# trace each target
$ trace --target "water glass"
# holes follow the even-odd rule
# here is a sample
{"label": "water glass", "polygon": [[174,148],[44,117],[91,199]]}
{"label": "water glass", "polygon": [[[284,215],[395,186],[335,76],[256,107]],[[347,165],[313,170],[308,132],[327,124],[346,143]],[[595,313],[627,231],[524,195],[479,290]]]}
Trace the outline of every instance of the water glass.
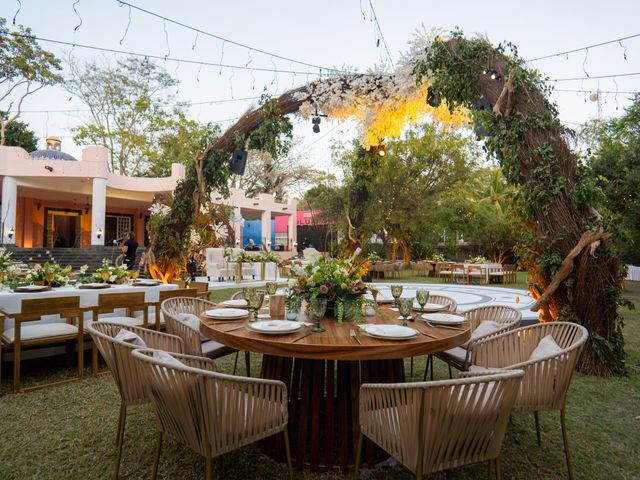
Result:
{"label": "water glass", "polygon": [[429,291],[424,289],[417,289],[416,294],[416,299],[417,301],[420,306],[420,312],[424,314],[424,306],[428,303],[430,295]]}
{"label": "water glass", "polygon": [[268,295],[275,295],[277,290],[278,285],[277,282],[266,282],[266,290]]}
{"label": "water glass", "polygon": [[244,288],[243,291],[245,299],[247,303],[248,308],[254,312],[254,316],[252,321],[257,321],[258,312],[262,306],[264,300],[265,292],[266,291],[253,288]]}
{"label": "water glass", "polygon": [[401,285],[392,285],[390,288],[392,297],[394,298],[396,307],[398,307],[398,300],[401,296],[403,291],[403,286]]}
{"label": "water glass", "polygon": [[315,320],[315,325],[312,331],[318,333],[326,331],[320,327],[320,319],[324,317],[326,310],[327,302],[327,298],[320,298],[316,297],[309,300],[309,313],[312,319]]}
{"label": "water glass", "polygon": [[407,326],[407,320],[411,314],[413,305],[413,298],[399,298],[397,301],[400,314],[403,320],[403,326]]}

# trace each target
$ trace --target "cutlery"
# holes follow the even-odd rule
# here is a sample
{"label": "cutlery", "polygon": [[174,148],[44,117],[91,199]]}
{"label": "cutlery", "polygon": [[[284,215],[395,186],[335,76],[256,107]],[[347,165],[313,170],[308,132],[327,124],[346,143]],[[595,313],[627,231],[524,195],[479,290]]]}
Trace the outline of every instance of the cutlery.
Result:
{"label": "cutlery", "polygon": [[243,325],[241,326],[230,329],[224,331],[224,333],[230,332],[241,329],[241,328],[245,328],[245,326]]}
{"label": "cutlery", "polygon": [[313,332],[309,332],[303,335],[298,337],[291,342],[292,343],[294,343],[302,339],[308,337],[306,336],[310,336]]}
{"label": "cutlery", "polygon": [[356,331],[353,329],[351,329],[350,332],[350,337],[354,339],[357,343],[361,345],[362,344],[360,340],[357,336]]}
{"label": "cutlery", "polygon": [[436,336],[425,332],[420,331],[421,334],[431,338],[437,339],[440,338]]}

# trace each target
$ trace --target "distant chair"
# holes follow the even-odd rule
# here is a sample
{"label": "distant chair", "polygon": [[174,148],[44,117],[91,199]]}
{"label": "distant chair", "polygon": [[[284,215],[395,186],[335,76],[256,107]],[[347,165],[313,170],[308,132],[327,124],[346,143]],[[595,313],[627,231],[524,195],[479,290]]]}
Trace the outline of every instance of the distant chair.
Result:
{"label": "distant chair", "polygon": [[213,476],[212,459],[226,453],[279,433],[283,432],[290,479],[292,476],[291,458],[287,428],[288,416],[288,405],[287,388],[281,381],[232,376],[218,373],[212,360],[201,357],[175,354],[168,359],[157,358],[151,349],[134,350],[133,356],[142,365],[148,390],[158,421],[155,459],[152,472],[152,479],[156,479],[164,433],[206,458],[205,479],[211,480]]}
{"label": "distant chair", "polygon": [[[569,479],[573,479],[573,472],[569,447],[565,415],[565,399],[577,361],[588,338],[588,332],[583,326],[573,323],[555,321],[518,328],[479,340],[470,348],[473,365],[490,369],[501,368],[516,368],[524,370],[524,376],[514,408],[518,411],[533,411],[534,415],[538,444],[541,444],[538,411],[560,411],[561,427]],[[542,346],[542,340],[550,335],[556,345],[550,352],[539,355],[532,359],[532,354]]]}
{"label": "distant chair", "polygon": [[469,265],[466,270],[466,283],[470,284],[474,283],[481,284],[487,283],[487,273],[484,267],[477,265]]}
{"label": "distant chair", "polygon": [[120,412],[116,440],[116,460],[114,478],[118,478],[124,440],[127,407],[148,403],[146,387],[139,364],[132,359],[131,354],[134,349],[141,348],[142,345],[133,342],[121,340],[115,338],[122,330],[131,332],[140,338],[145,346],[169,352],[181,353],[183,349],[182,341],[179,337],[148,329],[122,325],[105,321],[99,321],[88,326],[87,330],[108,366],[121,397]]}
{"label": "distant chair", "polygon": [[358,479],[363,437],[369,438],[415,474],[416,480],[422,480],[424,474],[456,468],[464,465],[486,461],[495,464],[496,479],[501,477],[499,457],[508,422],[523,374],[519,369],[490,375],[445,381],[396,384],[365,384],[361,385],[359,413],[360,433],[357,445],[354,479]]}

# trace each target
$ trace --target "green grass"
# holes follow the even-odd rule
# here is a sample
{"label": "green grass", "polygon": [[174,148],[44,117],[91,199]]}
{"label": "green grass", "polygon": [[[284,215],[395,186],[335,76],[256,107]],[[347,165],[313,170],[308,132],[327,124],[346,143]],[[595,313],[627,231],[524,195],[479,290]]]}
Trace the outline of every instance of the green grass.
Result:
{"label": "green grass", "polygon": [[[9,394],[10,379],[5,376],[0,393],[0,479],[103,479],[110,475],[114,459],[114,439],[118,414],[119,396],[111,378],[107,376],[24,394]],[[637,310],[625,311],[625,331],[628,371],[627,375],[609,379],[575,375],[567,399],[569,432],[576,479],[594,479],[619,480],[640,478],[640,284],[628,285],[627,296],[635,302]],[[542,447],[536,445],[533,415],[525,413],[515,413],[503,445],[503,474],[505,479],[565,479],[566,475],[558,413],[541,413]],[[127,423],[121,479],[149,479],[152,460],[155,423],[150,406],[131,407]],[[223,468],[216,466],[217,479],[287,479],[285,466],[275,463],[251,446],[224,456]],[[159,475],[163,479],[201,479],[204,474],[204,460],[189,449],[168,440],[163,450]],[[49,362],[25,362],[25,382],[58,378],[68,373],[62,366]],[[374,471],[366,477],[370,480],[401,480],[413,478],[405,468],[394,467]],[[486,478],[486,465],[476,465],[455,470],[451,476],[455,479]],[[296,473],[296,479],[313,480],[347,480],[347,476],[336,473],[324,474]],[[221,371],[231,372],[232,356],[218,361]],[[436,361],[436,377],[446,378],[446,370],[441,362]],[[425,360],[417,359],[415,379],[421,378]],[[436,474],[429,478],[444,479],[444,474]],[[254,372],[258,371],[258,362],[254,355]],[[220,292],[221,298],[228,298],[229,292]]]}
{"label": "green grass", "polygon": [[[401,270],[399,278],[374,279],[372,283],[396,283],[400,282],[405,283],[419,283],[432,284],[436,283],[440,284],[445,283],[442,278],[426,277],[422,275],[416,275],[410,270]],[[517,272],[516,277],[516,282],[507,284],[491,284],[490,286],[513,288],[527,290],[529,285],[527,272]]]}

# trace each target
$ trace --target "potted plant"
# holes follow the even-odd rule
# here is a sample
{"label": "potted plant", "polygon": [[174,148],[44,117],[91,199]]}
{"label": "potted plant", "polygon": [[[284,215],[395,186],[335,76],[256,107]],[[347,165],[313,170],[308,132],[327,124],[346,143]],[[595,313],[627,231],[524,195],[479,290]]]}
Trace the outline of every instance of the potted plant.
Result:
{"label": "potted plant", "polygon": [[126,265],[118,266],[112,265],[108,259],[103,259],[101,267],[97,268],[94,273],[93,277],[96,282],[115,284],[120,284],[127,283],[129,276]]}
{"label": "potted plant", "polygon": [[50,263],[47,261],[44,265],[36,264],[26,272],[25,280],[29,283],[37,285],[44,285],[50,287],[58,287],[68,285],[72,268],[70,265],[63,268],[54,263]]}

